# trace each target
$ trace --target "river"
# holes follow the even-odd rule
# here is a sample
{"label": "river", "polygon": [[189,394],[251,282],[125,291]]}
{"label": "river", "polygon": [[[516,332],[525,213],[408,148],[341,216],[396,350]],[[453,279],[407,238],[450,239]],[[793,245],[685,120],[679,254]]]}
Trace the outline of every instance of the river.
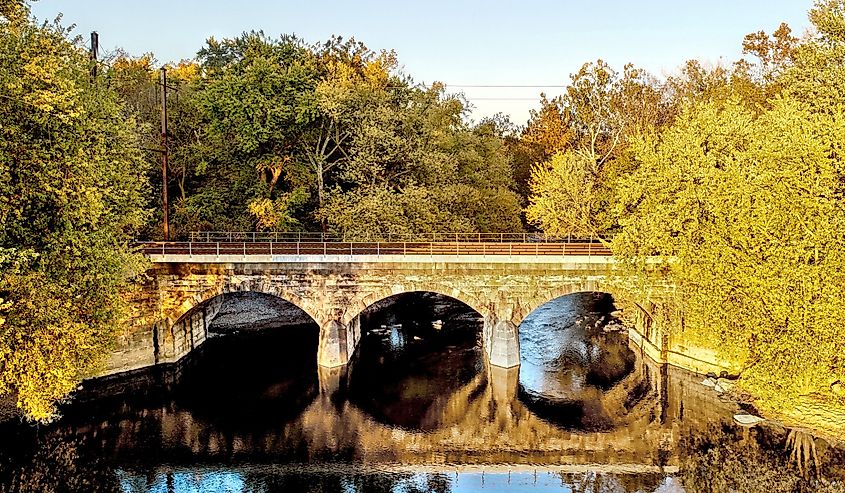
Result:
{"label": "river", "polygon": [[316,366],[317,327],[298,315],[284,316],[260,299],[230,298],[226,302],[239,319],[233,322],[223,315],[213,337],[178,366],[150,369],[86,383],[61,410],[61,420],[38,427],[8,422],[0,427],[0,492],[78,491],[83,492],[423,492],[504,491],[549,492],[844,491],[845,453],[839,445],[802,433],[788,442],[790,430],[774,422],[744,429],[732,421],[741,406],[701,384],[702,377],[651,362],[632,346],[614,318],[612,299],[599,293],[584,293],[560,298],[536,310],[520,326],[521,366],[510,370],[486,366],[481,341],[482,322],[471,308],[444,296],[414,292],[385,300],[367,310],[362,318],[362,340],[347,368],[328,370]]}

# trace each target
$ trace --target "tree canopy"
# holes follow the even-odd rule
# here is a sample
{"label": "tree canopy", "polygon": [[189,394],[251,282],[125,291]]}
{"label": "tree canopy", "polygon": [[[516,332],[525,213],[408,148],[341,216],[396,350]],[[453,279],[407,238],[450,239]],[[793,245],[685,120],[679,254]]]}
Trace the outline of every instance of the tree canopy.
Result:
{"label": "tree canopy", "polygon": [[0,358],[0,394],[16,395],[19,407],[34,419],[45,419],[52,415],[54,402],[65,397],[84,378],[95,373],[114,340],[115,329],[126,309],[119,292],[143,266],[142,259],[132,254],[127,242],[148,217],[143,206],[148,189],[134,128],[116,93],[89,75],[91,66],[86,53],[67,39],[66,31],[57,26],[34,26],[25,12],[7,16],[7,4],[0,19],[0,216]]}
{"label": "tree canopy", "polygon": [[[195,63],[183,64],[173,83],[179,88],[171,105],[171,160],[168,187],[176,198],[172,216],[177,237],[199,229],[234,230],[326,230],[356,238],[362,230],[374,239],[391,231],[499,231],[522,230],[520,207],[510,159],[500,128],[485,121],[475,125],[465,120],[466,103],[445,93],[442,85],[419,86],[399,70],[397,56],[392,52],[373,52],[360,42],[337,37],[312,46],[293,36],[270,38],[260,32],[250,32],[233,39],[209,39]],[[113,66],[112,81],[120,93],[137,93],[137,83],[147,84],[147,92],[156,92],[156,75],[144,58],[121,57]],[[481,203],[468,208],[456,207],[447,187],[458,187],[463,196],[477,197]],[[406,221],[409,208],[428,211],[438,219],[429,224]],[[137,113],[146,116],[146,128],[155,128],[157,115],[146,110],[146,99],[133,98]],[[372,214],[361,214],[367,203],[376,208]],[[160,187],[160,178],[153,172],[149,180]],[[147,228],[154,236],[158,219]],[[151,200],[151,208],[161,204]]]}
{"label": "tree canopy", "polygon": [[565,95],[553,102],[545,101],[522,135],[526,144],[548,143],[532,173],[528,219],[551,234],[602,235],[633,277],[641,279],[640,295],[646,297],[654,283],[676,287],[663,301],[681,313],[684,336],[742,366],[742,386],[762,398],[762,407],[784,409],[801,395],[814,394],[841,401],[830,389],[831,382],[845,378],[845,362],[838,317],[844,307],[845,246],[841,232],[845,222],[843,140],[845,136],[845,1],[822,0],[809,12],[815,31],[799,40],[784,23],[771,36],[762,31],[747,35],[742,45],[749,57],[729,67],[708,67],[690,60],[678,74],[658,83],[647,77],[618,76],[600,63],[584,65]]}

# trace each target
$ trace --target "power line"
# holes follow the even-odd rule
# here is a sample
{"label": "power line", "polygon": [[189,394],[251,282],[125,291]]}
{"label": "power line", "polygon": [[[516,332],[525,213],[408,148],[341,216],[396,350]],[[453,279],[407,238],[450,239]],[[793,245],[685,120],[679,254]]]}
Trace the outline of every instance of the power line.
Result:
{"label": "power line", "polygon": [[[546,85],[533,84],[531,85],[510,85],[488,84],[453,84],[443,83],[439,85],[446,88],[491,89],[564,89],[570,86],[566,85],[552,84]],[[414,87],[421,87],[429,89],[434,85],[417,84],[408,86],[400,85],[390,85],[383,87],[386,89],[410,89]]]}
{"label": "power line", "polygon": [[557,85],[553,84],[545,85],[505,85],[483,84],[444,84],[445,87],[477,88],[533,88],[537,89],[548,88],[565,88],[569,86],[563,85]]}
{"label": "power line", "polygon": [[539,101],[539,97],[533,98],[516,98],[494,97],[476,97],[464,96],[464,99],[473,100],[498,101]]}

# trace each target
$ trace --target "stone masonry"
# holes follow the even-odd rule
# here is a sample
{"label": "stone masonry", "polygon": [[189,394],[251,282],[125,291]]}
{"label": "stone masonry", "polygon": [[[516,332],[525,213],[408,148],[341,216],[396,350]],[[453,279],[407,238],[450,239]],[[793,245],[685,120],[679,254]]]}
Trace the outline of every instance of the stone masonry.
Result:
{"label": "stone masonry", "polygon": [[358,315],[372,304],[396,294],[421,291],[439,293],[459,300],[477,311],[484,319],[482,340],[490,365],[506,368],[517,367],[520,361],[518,326],[526,316],[541,305],[558,297],[576,292],[597,291],[610,293],[634,323],[631,340],[655,360],[700,371],[720,368],[720,362],[708,363],[685,356],[692,350],[684,345],[682,337],[671,338],[640,305],[627,302],[617,288],[612,258],[575,256],[549,257],[454,258],[447,260],[427,257],[394,259],[320,258],[278,257],[256,260],[247,256],[154,258],[147,283],[133,295],[134,312],[101,376],[178,361],[204,342],[209,334],[208,328],[220,309],[223,293],[256,292],[278,297],[300,308],[320,326],[317,361],[321,367],[339,367],[348,363],[361,337]]}

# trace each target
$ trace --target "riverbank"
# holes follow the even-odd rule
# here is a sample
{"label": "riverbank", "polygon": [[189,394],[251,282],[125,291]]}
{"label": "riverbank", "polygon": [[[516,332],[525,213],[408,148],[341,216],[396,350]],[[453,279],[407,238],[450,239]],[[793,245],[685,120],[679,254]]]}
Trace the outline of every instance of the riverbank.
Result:
{"label": "riverbank", "polygon": [[[789,402],[772,401],[750,391],[742,391],[737,388],[722,394],[744,408],[754,407],[756,413],[768,420],[777,422],[788,428],[801,429],[817,437],[845,445],[845,399],[817,394],[804,395]],[[710,371],[717,374],[725,372],[731,373],[735,370],[729,362],[719,360],[714,349],[699,347],[692,347],[687,341],[683,346],[677,342],[669,347],[662,348],[658,346],[659,332],[655,331],[651,339],[639,331],[636,324],[629,320],[623,320],[629,335],[630,344],[643,350],[644,356],[658,364],[665,364],[699,375],[703,380]],[[740,388],[742,384],[740,379],[737,383]]]}
{"label": "riverbank", "polygon": [[762,414],[768,419],[775,420],[790,428],[796,428],[805,430],[814,436],[845,445],[845,404],[814,395],[800,396],[792,409],[781,409],[761,399],[754,400],[754,404],[760,409]]}
{"label": "riverbank", "polygon": [[15,400],[11,395],[0,395],[0,424],[7,423],[13,421],[19,421],[24,417],[16,405]]}

